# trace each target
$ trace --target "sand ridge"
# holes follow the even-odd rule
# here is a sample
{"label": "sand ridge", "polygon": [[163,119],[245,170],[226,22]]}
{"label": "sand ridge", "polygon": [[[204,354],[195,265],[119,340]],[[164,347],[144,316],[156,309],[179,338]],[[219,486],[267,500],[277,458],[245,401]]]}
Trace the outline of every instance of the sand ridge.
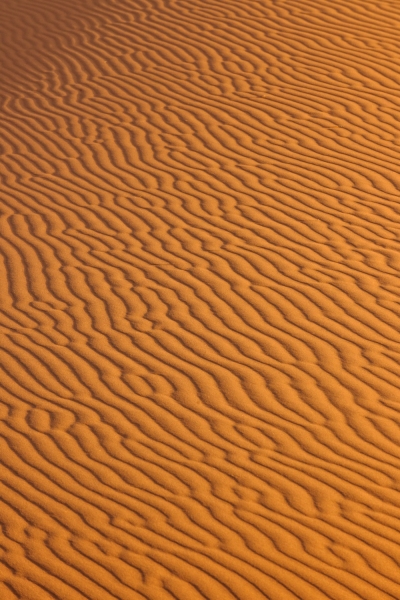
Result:
{"label": "sand ridge", "polygon": [[17,5],[3,0],[0,27],[3,39],[1,90],[0,316],[0,597],[5,600],[397,600],[400,596],[400,454],[399,154],[400,6],[395,2],[324,0],[154,0],[20,1]]}

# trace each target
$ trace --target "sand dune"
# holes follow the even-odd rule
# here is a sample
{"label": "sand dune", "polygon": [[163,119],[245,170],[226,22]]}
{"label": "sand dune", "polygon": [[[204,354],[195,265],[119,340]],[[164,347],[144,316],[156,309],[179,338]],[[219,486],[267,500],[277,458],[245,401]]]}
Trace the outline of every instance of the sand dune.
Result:
{"label": "sand dune", "polygon": [[396,600],[400,599],[400,240],[400,3],[330,0],[153,0],[3,1],[0,26],[3,39],[2,76],[0,243],[0,599],[5,600]]}

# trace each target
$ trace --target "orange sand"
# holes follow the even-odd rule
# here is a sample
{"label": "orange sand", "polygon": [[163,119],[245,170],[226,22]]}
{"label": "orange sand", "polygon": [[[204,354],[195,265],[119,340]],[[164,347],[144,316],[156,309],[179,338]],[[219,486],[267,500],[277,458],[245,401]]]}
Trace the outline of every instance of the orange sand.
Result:
{"label": "orange sand", "polygon": [[400,2],[351,0],[2,0],[2,138],[0,372],[0,600],[400,600]]}

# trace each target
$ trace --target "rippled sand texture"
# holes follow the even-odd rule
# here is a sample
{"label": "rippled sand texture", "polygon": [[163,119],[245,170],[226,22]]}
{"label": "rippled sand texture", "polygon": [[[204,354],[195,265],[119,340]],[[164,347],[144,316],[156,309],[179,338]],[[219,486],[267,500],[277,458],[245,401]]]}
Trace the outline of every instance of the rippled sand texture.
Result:
{"label": "rippled sand texture", "polygon": [[336,0],[83,0],[2,0],[3,74],[1,234],[0,467],[0,596],[2,600],[398,600],[400,596],[400,172],[400,3]]}

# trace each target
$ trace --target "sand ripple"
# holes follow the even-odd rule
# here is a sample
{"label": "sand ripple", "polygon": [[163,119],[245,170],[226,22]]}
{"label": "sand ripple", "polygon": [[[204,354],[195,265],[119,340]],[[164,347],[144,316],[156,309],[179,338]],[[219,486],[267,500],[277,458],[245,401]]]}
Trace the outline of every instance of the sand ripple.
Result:
{"label": "sand ripple", "polygon": [[132,0],[21,0],[16,3],[3,1],[0,27],[3,39],[0,234],[0,597],[5,600],[396,600],[400,599],[400,310],[399,39],[400,3],[332,0]]}

